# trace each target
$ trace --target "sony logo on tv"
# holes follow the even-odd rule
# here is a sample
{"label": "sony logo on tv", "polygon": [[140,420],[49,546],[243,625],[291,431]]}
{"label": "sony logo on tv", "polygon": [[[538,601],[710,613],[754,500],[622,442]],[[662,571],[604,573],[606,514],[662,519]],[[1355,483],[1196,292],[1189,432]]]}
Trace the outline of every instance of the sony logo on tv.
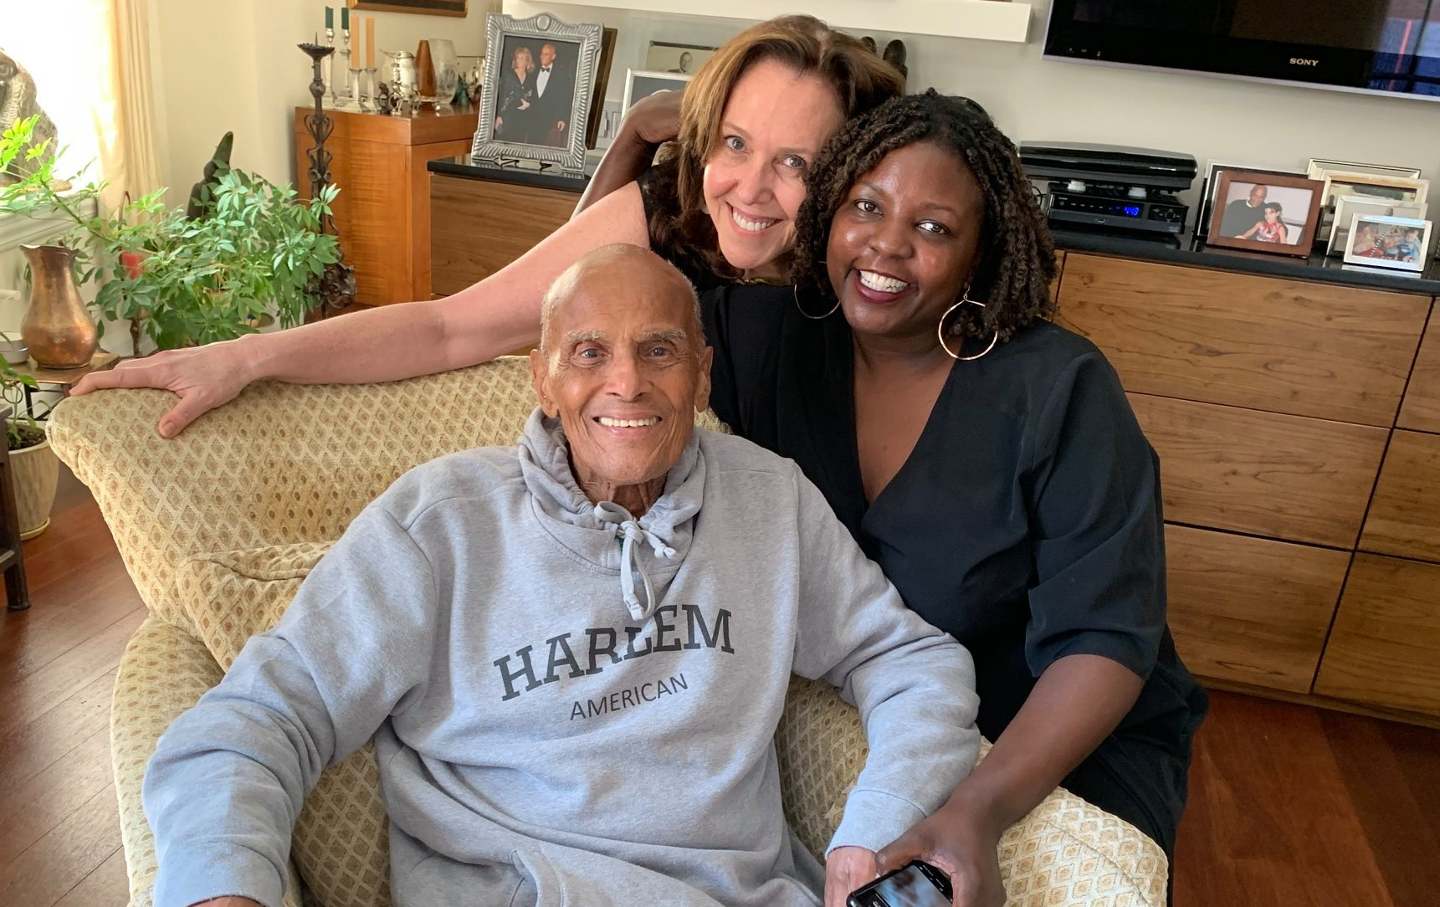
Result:
{"label": "sony logo on tv", "polygon": [[1291,65],[1297,66],[1318,67],[1319,63],[1319,59],[1292,57],[1289,61]]}

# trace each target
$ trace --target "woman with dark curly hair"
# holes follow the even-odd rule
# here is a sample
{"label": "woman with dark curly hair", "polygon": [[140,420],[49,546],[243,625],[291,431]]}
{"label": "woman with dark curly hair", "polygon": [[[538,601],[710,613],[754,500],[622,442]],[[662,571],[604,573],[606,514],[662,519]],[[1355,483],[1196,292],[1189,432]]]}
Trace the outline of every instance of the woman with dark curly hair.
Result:
{"label": "woman with dark curly hair", "polygon": [[797,461],[914,610],[967,645],[976,660],[981,729],[996,747],[944,807],[878,856],[881,871],[920,857],[951,871],[960,905],[1003,903],[996,849],[1001,834],[1059,784],[1135,825],[1171,852],[1185,797],[1191,738],[1206,709],[1205,697],[1178,659],[1165,620],[1165,576],[1158,464],[1107,361],[1090,342],[1052,323],[1053,244],[1012,145],[976,103],[933,93],[893,100],[847,124],[817,159],[797,222],[796,288],[738,285],[710,294],[705,311],[714,357],[711,406],[737,432]]}

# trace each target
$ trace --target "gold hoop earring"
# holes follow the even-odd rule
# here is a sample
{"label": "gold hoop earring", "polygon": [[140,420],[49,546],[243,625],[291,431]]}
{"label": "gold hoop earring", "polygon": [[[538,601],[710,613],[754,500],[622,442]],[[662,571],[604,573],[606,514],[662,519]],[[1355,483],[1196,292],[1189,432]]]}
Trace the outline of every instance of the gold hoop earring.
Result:
{"label": "gold hoop earring", "polygon": [[805,311],[798,295],[799,288],[797,284],[792,286],[792,290],[795,300],[797,311],[804,317],[810,320],[822,320],[829,317],[839,308],[840,304],[837,296],[834,306],[824,314],[818,316],[812,315]]}
{"label": "gold hoop earring", "polygon": [[944,312],[937,325],[937,337],[942,348],[951,358],[960,361],[972,361],[980,359],[991,352],[998,343],[998,329],[996,329],[989,343],[984,350],[977,354],[969,356],[962,356],[951,349],[946,342],[944,335],[944,325],[948,317],[959,308],[967,304],[975,305],[982,309],[986,308],[986,304],[972,299],[968,295],[968,285],[962,294],[961,299]]}

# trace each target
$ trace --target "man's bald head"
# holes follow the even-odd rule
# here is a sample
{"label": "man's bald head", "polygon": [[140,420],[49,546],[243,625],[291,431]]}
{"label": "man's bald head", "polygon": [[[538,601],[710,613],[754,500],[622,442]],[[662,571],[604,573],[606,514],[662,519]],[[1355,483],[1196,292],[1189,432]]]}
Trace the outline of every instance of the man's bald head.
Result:
{"label": "man's bald head", "polygon": [[703,329],[697,296],[692,284],[677,268],[648,249],[630,244],[618,243],[599,248],[580,258],[554,280],[542,301],[540,351],[547,359],[555,353],[554,321],[559,308],[579,293],[618,293],[636,296],[653,293],[674,301],[675,306],[683,307],[682,317],[688,341],[695,353],[704,348]]}

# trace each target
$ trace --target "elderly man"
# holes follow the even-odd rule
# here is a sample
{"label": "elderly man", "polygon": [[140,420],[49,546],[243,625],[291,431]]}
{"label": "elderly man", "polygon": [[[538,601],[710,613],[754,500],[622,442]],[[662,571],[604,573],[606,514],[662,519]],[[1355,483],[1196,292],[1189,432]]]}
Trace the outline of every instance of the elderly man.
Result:
{"label": "elderly man", "polygon": [[546,295],[541,348],[530,356],[539,405],[516,448],[473,449],[441,458],[409,472],[362,512],[309,577],[278,627],[251,640],[224,679],[163,736],[146,776],[145,801],[160,859],[155,902],[162,907],[255,901],[279,907],[293,821],[321,770],[373,738],[391,827],[392,894],[396,905],[816,905],[820,867],[791,837],[782,815],[774,740],[791,672],[831,681],[858,705],[872,747],[831,845],[879,849],[937,806],[973,764],[978,747],[972,667],[966,650],[909,611],[793,464],[738,438],[693,429],[694,412],[706,407],[710,353],[703,345],[694,292],[674,269],[644,249],[611,246],[576,263]]}

